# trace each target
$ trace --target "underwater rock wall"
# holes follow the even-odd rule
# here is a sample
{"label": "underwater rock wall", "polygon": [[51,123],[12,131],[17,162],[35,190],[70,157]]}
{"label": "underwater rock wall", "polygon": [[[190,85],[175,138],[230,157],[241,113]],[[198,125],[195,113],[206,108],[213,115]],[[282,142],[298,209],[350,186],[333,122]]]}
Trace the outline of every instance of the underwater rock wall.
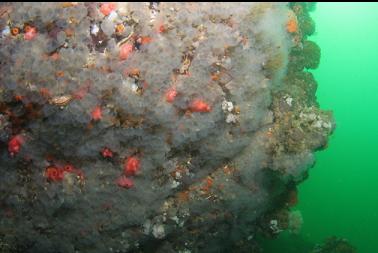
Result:
{"label": "underwater rock wall", "polygon": [[5,252],[223,252],[259,252],[255,237],[258,232],[272,236],[289,227],[289,207],[296,202],[296,184],[306,178],[307,171],[314,162],[313,152],[324,147],[335,126],[331,113],[320,110],[315,97],[317,83],[307,68],[317,68],[320,56],[320,48],[306,38],[314,32],[314,24],[308,13],[312,5],[308,3],[83,3],[1,3],[0,8],[0,173],[0,249]]}

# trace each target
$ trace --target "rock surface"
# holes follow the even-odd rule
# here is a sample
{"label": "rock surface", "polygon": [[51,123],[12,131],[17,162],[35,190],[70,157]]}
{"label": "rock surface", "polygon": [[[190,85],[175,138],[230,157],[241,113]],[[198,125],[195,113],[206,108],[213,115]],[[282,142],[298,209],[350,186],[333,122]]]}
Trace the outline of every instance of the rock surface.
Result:
{"label": "rock surface", "polygon": [[315,95],[317,84],[308,69],[318,67],[320,48],[306,38],[314,32],[314,24],[307,11],[313,7],[308,3],[145,3],[0,3],[0,74],[0,250],[4,252],[260,252],[254,237],[259,233],[272,236],[289,227],[290,207],[296,203],[296,185],[306,178],[308,169],[314,164],[314,151],[326,147],[327,139],[335,127],[331,113],[320,110]]}

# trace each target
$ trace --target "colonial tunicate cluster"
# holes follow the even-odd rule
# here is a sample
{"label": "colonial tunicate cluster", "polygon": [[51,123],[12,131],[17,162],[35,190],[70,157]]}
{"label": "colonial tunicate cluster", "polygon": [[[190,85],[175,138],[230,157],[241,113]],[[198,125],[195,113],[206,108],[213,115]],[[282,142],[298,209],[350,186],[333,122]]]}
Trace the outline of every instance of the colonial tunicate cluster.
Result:
{"label": "colonial tunicate cluster", "polygon": [[309,15],[311,3],[68,3],[0,3],[0,252],[260,252],[255,238],[258,233],[272,236],[288,228],[297,232],[298,227],[289,222],[290,217],[302,223],[302,217],[288,212],[296,202],[296,184],[306,178],[307,172],[314,162],[314,151],[324,147],[335,126],[331,113],[320,110],[315,98],[317,84],[308,69],[318,67],[320,55],[320,47],[306,38],[314,32],[314,24]]}

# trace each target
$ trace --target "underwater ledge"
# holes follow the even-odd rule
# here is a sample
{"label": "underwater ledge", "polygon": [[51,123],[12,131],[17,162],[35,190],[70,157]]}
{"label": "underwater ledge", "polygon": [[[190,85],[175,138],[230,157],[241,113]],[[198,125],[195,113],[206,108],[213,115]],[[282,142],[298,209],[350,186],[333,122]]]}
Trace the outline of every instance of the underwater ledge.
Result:
{"label": "underwater ledge", "polygon": [[332,112],[320,110],[315,96],[317,83],[309,70],[317,68],[320,58],[320,47],[307,38],[316,30],[309,13],[314,7],[312,3],[50,3],[20,3],[0,3],[0,172],[0,251],[6,252],[261,252],[256,238],[261,235],[273,238],[283,231],[298,232],[302,221],[301,213],[290,210],[297,202],[297,184],[306,179],[308,170],[315,164],[314,152],[326,147],[328,138],[335,128]]}

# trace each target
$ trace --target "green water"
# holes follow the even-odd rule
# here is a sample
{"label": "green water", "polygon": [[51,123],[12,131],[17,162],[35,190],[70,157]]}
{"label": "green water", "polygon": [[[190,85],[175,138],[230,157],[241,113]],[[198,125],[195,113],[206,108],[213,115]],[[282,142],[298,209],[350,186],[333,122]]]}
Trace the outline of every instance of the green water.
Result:
{"label": "green water", "polygon": [[[318,3],[316,11],[311,14],[316,23],[317,33],[310,38],[318,43],[322,49],[321,63],[318,69],[313,72],[319,84],[317,95],[319,103],[323,109],[332,109],[337,123],[337,128],[330,140],[328,149],[317,153],[317,163],[310,171],[310,178],[299,186],[299,202],[297,209],[301,210],[304,220],[301,235],[301,239],[312,242],[319,242],[328,236],[335,235],[346,238],[357,248],[359,253],[378,253],[378,96],[378,3]],[[266,247],[266,252],[281,253],[283,244],[296,241],[295,237],[284,234],[275,242]],[[292,250],[297,253],[301,252]]]}

